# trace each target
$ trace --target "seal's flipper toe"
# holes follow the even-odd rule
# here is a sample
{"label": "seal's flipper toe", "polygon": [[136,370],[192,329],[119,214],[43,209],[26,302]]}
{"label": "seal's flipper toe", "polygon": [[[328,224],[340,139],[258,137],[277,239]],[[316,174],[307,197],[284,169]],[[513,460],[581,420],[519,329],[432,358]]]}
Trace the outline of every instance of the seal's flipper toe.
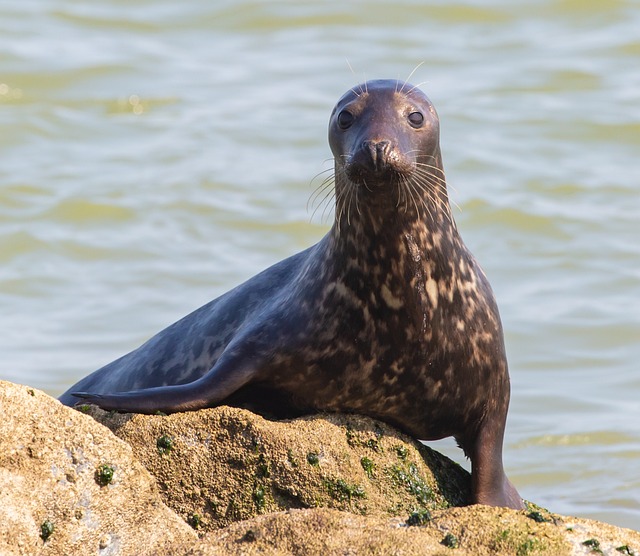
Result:
{"label": "seal's flipper toe", "polygon": [[92,394],[88,392],[70,392],[70,395],[83,400],[86,402],[91,403],[94,401],[92,400],[98,400],[104,396],[100,394]]}
{"label": "seal's flipper toe", "polygon": [[95,405],[105,410],[131,411],[125,407],[121,400],[126,397],[126,393],[120,394],[101,394],[85,392],[70,392],[70,395],[79,399],[74,405],[76,408],[78,405],[89,404]]}

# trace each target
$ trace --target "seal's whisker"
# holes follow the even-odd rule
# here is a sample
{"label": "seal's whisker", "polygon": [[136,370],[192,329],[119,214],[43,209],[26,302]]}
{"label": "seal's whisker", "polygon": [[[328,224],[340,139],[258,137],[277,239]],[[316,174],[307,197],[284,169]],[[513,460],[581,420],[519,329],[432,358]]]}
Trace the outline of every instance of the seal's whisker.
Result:
{"label": "seal's whisker", "polygon": [[[452,185],[449,183],[447,183],[447,190],[451,193],[456,194],[454,195],[459,196],[459,192],[456,187]],[[448,196],[450,204],[451,203],[462,213],[462,209],[449,194]]]}
{"label": "seal's whisker", "polygon": [[[323,223],[325,222],[326,214],[326,210],[328,206],[331,206],[329,204],[325,204],[320,218],[320,222]],[[315,214],[319,208],[318,206],[314,211],[310,220],[311,221],[315,215]]]}
{"label": "seal's whisker", "polygon": [[419,179],[423,184],[425,186],[430,186],[429,189],[440,190],[442,187],[441,183],[433,179],[433,177],[430,172],[424,170],[419,168],[416,168],[414,176]]}
{"label": "seal's whisker", "polygon": [[315,207],[309,218],[309,222],[313,221],[316,214],[320,209],[320,207],[324,207],[322,210],[322,218],[324,219],[326,208],[331,205],[331,200],[335,195],[334,189],[330,189],[322,199]]}
{"label": "seal's whisker", "polygon": [[339,194],[337,191],[335,200],[336,200],[334,220],[337,226],[338,231],[340,231],[341,227],[342,216],[344,211],[344,189]]}
{"label": "seal's whisker", "polygon": [[335,196],[336,201],[335,220],[337,224],[338,231],[340,231],[342,222],[346,219],[347,225],[351,226],[351,217],[352,207],[354,200],[354,194],[356,197],[356,206],[358,204],[357,194],[358,188],[354,186],[346,175],[342,167],[337,167],[335,177],[336,181]]}
{"label": "seal's whisker", "polygon": [[414,90],[418,89],[423,85],[427,83],[427,81],[423,81],[415,85],[410,89],[406,92],[407,95],[414,91]]}
{"label": "seal's whisker", "polygon": [[345,200],[344,210],[343,214],[344,216],[343,221],[346,217],[346,222],[349,227],[351,224],[351,208],[353,200],[353,190],[348,188],[347,193]]}
{"label": "seal's whisker", "polygon": [[[429,216],[433,219],[433,216],[428,206],[427,199],[438,213],[438,208],[447,215],[450,213],[446,201],[436,192],[441,191],[438,183],[431,182],[429,174],[425,175],[417,172],[411,179],[412,183],[420,191],[422,191],[424,195],[420,195],[416,190],[416,194],[423,199],[423,203],[428,212]],[[448,216],[450,222],[452,217]]]}
{"label": "seal's whisker", "polygon": [[336,198],[335,192],[332,191],[331,195],[328,197],[323,210],[321,218],[321,222],[327,222],[328,218],[328,214],[330,211],[332,207],[336,207],[338,205],[333,202]]}
{"label": "seal's whisker", "polygon": [[354,189],[353,195],[355,199],[355,204],[356,210],[359,216],[363,216],[360,208],[359,197],[360,197],[358,189]]}
{"label": "seal's whisker", "polygon": [[342,199],[344,195],[344,189],[341,183],[342,178],[340,173],[337,170],[335,176],[336,183],[336,187],[334,188],[335,196],[335,212],[334,219],[338,223],[343,203]]}
{"label": "seal's whisker", "polygon": [[[334,168],[330,167],[323,170],[322,170],[314,175],[310,181],[312,184],[314,180],[318,179],[318,177],[329,172],[333,172]],[[330,160],[334,160],[332,159],[326,159],[324,163],[328,162]]]}
{"label": "seal's whisker", "polygon": [[[423,207],[425,208],[426,212],[430,219],[435,218],[431,210],[430,206],[432,204],[437,213],[438,205],[431,188],[424,185],[424,183],[416,176],[412,176],[412,183],[415,189],[416,194],[419,198]],[[420,195],[419,191],[423,191],[424,195]]]}
{"label": "seal's whisker", "polygon": [[406,182],[406,178],[403,178],[401,183],[401,187],[399,188],[399,192],[398,196],[400,201],[400,197],[402,197],[403,210],[405,214],[408,212],[408,203],[409,205],[408,199],[409,195],[404,184]]}
{"label": "seal's whisker", "polygon": [[433,173],[430,169],[426,168],[421,168],[417,167],[415,172],[417,176],[418,175],[428,181],[428,183],[438,190],[446,191],[446,182]]}
{"label": "seal's whisker", "polygon": [[333,173],[326,177],[325,177],[322,183],[323,185],[327,183],[333,183],[335,182],[335,178]]}
{"label": "seal's whisker", "polygon": [[446,181],[444,170],[438,166],[434,165],[432,165],[422,162],[416,162],[416,166],[424,169],[428,169],[436,172],[440,174],[437,177],[443,181]]}
{"label": "seal's whisker", "polygon": [[[409,179],[406,175],[401,175],[398,182],[398,202],[402,198],[403,207],[403,211],[406,213],[408,210],[408,200],[410,196],[409,185]],[[395,206],[399,207],[399,204]]]}
{"label": "seal's whisker", "polygon": [[408,210],[408,206],[407,177],[403,175],[400,175],[396,189],[397,189],[397,197],[396,208],[398,209],[402,203],[403,212],[406,214]]}
{"label": "seal's whisker", "polygon": [[447,201],[446,194],[442,189],[437,182],[432,181],[430,175],[421,175],[415,182],[417,183],[428,197],[432,204],[439,206],[446,205]]}
{"label": "seal's whisker", "polygon": [[327,191],[331,184],[331,182],[327,182],[329,183],[324,183],[314,190],[314,191],[310,196],[307,202],[306,208],[308,212],[310,207],[314,207],[317,200],[321,195]]}
{"label": "seal's whisker", "polygon": [[351,226],[351,207],[354,195],[353,193],[353,189],[349,188],[349,197],[348,204],[346,208],[347,225]]}
{"label": "seal's whisker", "polygon": [[311,184],[321,176],[324,174],[330,173],[329,175],[325,177],[321,183],[321,186],[325,184],[328,180],[333,180],[333,168],[329,168],[318,173],[310,180],[310,184]]}
{"label": "seal's whisker", "polygon": [[420,168],[416,168],[416,175],[418,175],[426,181],[433,187],[437,190],[439,190],[442,194],[447,195],[447,185],[446,181],[441,178],[433,173],[430,169]]}
{"label": "seal's whisker", "polygon": [[[350,88],[351,92],[352,92],[357,96],[355,97],[360,97],[363,93],[362,86],[358,85],[360,92],[356,91],[354,87]],[[356,73],[348,59],[349,58],[345,58],[345,61],[349,69],[354,77],[357,77]]]}
{"label": "seal's whisker", "polygon": [[434,165],[423,162],[417,161],[416,164],[418,166],[431,169],[432,170],[437,172],[440,176],[444,178],[445,176],[444,170],[437,165]]}
{"label": "seal's whisker", "polygon": [[449,199],[450,203],[451,204],[461,213],[463,212],[462,209],[458,203],[453,200]]}
{"label": "seal's whisker", "polygon": [[[424,158],[433,160],[437,165],[438,162],[438,158],[435,154],[431,154],[423,153],[420,155]],[[439,169],[441,170],[443,169],[439,167],[441,166],[435,166]]]}
{"label": "seal's whisker", "polygon": [[446,189],[447,185],[446,179],[434,173],[432,169],[428,168],[423,168],[417,167],[415,172],[420,172],[424,175],[429,176],[435,182],[439,183],[439,187]]}
{"label": "seal's whisker", "polygon": [[311,216],[312,220],[315,214],[320,207],[324,206],[322,213],[321,221],[324,221],[326,214],[325,214],[327,209],[332,206],[332,199],[336,197],[335,188],[329,188],[322,200],[318,203]]}
{"label": "seal's whisker", "polygon": [[406,179],[407,186],[409,190],[410,195],[409,195],[414,204],[416,210],[416,214],[419,219],[421,214],[416,198],[421,199],[421,203],[424,207],[424,201],[416,188],[415,180],[410,178]]}
{"label": "seal's whisker", "polygon": [[310,207],[314,206],[319,197],[332,188],[334,184],[334,176],[332,175],[326,178],[312,193],[309,198],[307,202],[306,209],[308,211]]}
{"label": "seal's whisker", "polygon": [[[410,201],[413,201],[415,203],[414,197],[413,199],[414,194],[412,190],[410,191],[406,191],[405,194],[405,212],[408,212],[409,210]],[[410,179],[405,179],[406,183],[409,185],[406,185],[412,189],[413,189],[413,187],[410,183]]]}
{"label": "seal's whisker", "polygon": [[[425,61],[421,61],[413,69],[405,80],[399,92],[402,93],[404,89],[404,88],[408,83],[408,82],[415,73],[421,66],[425,64]],[[411,91],[417,87],[418,86],[414,86],[413,88],[405,93],[406,94],[410,93]]]}

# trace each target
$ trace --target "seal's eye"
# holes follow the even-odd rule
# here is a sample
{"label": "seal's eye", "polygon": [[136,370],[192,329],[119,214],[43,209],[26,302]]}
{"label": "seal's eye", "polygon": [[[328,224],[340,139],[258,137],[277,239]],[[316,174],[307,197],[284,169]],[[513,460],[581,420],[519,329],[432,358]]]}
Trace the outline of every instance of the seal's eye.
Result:
{"label": "seal's eye", "polygon": [[337,118],[338,125],[341,129],[345,130],[349,128],[352,124],[355,118],[352,113],[346,110],[342,110],[344,111],[340,112]]}
{"label": "seal's eye", "polygon": [[422,126],[424,122],[424,117],[422,113],[418,112],[413,112],[408,115],[408,119],[411,126],[415,128],[418,128]]}

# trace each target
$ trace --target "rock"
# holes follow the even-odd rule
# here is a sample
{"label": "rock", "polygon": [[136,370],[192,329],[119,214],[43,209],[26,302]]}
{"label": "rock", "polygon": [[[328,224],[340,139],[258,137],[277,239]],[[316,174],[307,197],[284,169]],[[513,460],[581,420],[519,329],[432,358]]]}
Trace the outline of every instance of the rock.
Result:
{"label": "rock", "polygon": [[274,556],[314,556],[320,554],[327,556],[361,555],[372,556],[524,556],[543,555],[547,556],[640,554],[640,534],[593,521],[552,515],[542,510],[519,511],[478,505],[437,511],[421,526],[409,526],[398,518],[365,517],[323,508],[273,513],[234,524],[214,534],[209,534],[189,552],[189,556],[255,555]]}
{"label": "rock", "polygon": [[0,544],[1,556],[31,554],[124,556],[155,555],[224,556],[261,554],[276,556],[412,555],[505,556],[599,554],[640,556],[640,533],[589,520],[555,515],[532,504],[524,511],[478,506],[459,507],[468,501],[470,475],[459,466],[386,425],[361,416],[317,415],[288,421],[272,422],[243,409],[224,407],[167,416],[109,414],[94,407],[86,408],[90,416],[68,408],[37,390],[0,381]]}
{"label": "rock", "polygon": [[53,555],[120,554],[151,555],[176,554],[174,547],[182,545],[186,551],[197,537],[192,529],[162,503],[154,479],[134,457],[130,446],[117,438],[107,429],[91,418],[67,407],[38,390],[0,381],[0,406],[2,413],[0,424],[0,551],[3,556],[43,554]]}
{"label": "rock", "polygon": [[457,507],[468,501],[470,475],[450,460],[384,424],[365,417],[333,414],[310,416],[288,421],[270,421],[243,409],[223,407],[166,416],[110,414],[92,406],[87,411],[133,446],[137,457],[157,479],[166,504],[207,534],[189,553],[194,556],[258,554],[309,556],[320,554],[413,555],[452,554],[483,556],[598,554],[640,554],[640,534],[593,521],[555,515],[532,504],[524,512],[481,506]]}
{"label": "rock", "polygon": [[333,414],[305,417],[288,421],[270,421],[243,409],[222,406],[215,408],[163,416],[109,414],[92,406],[91,414],[132,446],[137,457],[157,480],[165,503],[184,518],[204,531],[210,531],[250,517],[292,508],[328,507],[368,516],[406,516],[415,511],[429,511],[464,504],[469,496],[470,479],[468,473],[450,460],[386,425],[365,417]]}

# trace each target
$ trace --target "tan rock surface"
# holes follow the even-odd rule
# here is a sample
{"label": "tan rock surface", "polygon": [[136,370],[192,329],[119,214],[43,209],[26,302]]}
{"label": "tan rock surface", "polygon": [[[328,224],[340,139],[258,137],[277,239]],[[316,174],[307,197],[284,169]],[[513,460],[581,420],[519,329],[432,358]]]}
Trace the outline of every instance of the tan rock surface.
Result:
{"label": "tan rock surface", "polygon": [[[455,463],[384,424],[360,416],[328,415],[305,417],[289,421],[270,421],[243,409],[223,407],[163,416],[109,414],[93,407],[90,411],[95,417],[132,445],[139,460],[156,477],[166,504],[192,523],[197,520],[202,530],[211,530],[257,515],[293,508],[327,507],[370,516],[408,516],[413,510],[442,508],[465,503],[468,497],[469,474]],[[162,449],[163,442],[172,444],[170,449]]]}
{"label": "tan rock surface", "polygon": [[[197,514],[201,532],[208,532],[189,554],[200,556],[254,554],[309,556],[314,555],[433,555],[503,556],[598,554],[640,554],[640,533],[592,521],[555,515],[532,505],[524,512],[480,506],[458,507],[468,500],[469,476],[458,465],[388,426],[365,417],[344,415],[318,415],[287,421],[270,421],[245,410],[225,406],[196,412],[162,416],[108,414],[94,407],[89,411],[133,446],[136,454],[158,481],[166,503],[190,522]],[[424,517],[422,526],[407,526],[407,520],[413,510],[423,510],[413,518]],[[171,450],[161,449],[165,439],[171,439]],[[446,547],[446,538],[458,548]]]}
{"label": "tan rock surface", "polygon": [[[155,482],[146,470],[133,456],[131,447],[117,438],[107,429],[89,417],[67,407],[38,390],[0,381],[0,554],[4,556],[45,554],[56,555],[119,554],[152,555],[175,554],[171,546],[192,544],[197,536],[185,523],[162,503]],[[98,485],[96,472],[101,465],[109,465],[113,470],[112,481],[104,486]],[[41,535],[41,528],[46,521],[54,527],[46,542]]]}
{"label": "tan rock surface", "polygon": [[[37,390],[0,381],[0,555],[174,555],[206,556],[255,554],[305,556],[371,555],[554,556],[599,554],[640,556],[640,533],[589,520],[555,515],[532,505],[524,512],[480,506],[456,507],[468,499],[469,475],[454,463],[383,424],[359,416],[323,415],[278,422],[270,421],[244,410],[226,407],[168,416],[117,415],[90,408],[89,412],[116,432],[127,444],[89,416],[65,407]],[[98,485],[96,470],[106,464],[113,468],[113,480],[107,485]],[[46,541],[41,538],[41,526],[48,520],[55,528]],[[200,540],[185,520],[199,529]]]}
{"label": "tan rock surface", "polygon": [[[352,556],[531,556],[535,555],[556,556],[640,554],[640,533],[614,527],[593,521],[552,515],[542,511],[532,514],[530,510],[523,512],[483,506],[470,506],[434,511],[432,519],[423,526],[408,526],[398,518],[365,517],[323,508],[274,513],[231,525],[215,534],[209,534],[189,552],[189,556],[255,555],[276,556]],[[536,519],[549,519],[540,522]]]}

